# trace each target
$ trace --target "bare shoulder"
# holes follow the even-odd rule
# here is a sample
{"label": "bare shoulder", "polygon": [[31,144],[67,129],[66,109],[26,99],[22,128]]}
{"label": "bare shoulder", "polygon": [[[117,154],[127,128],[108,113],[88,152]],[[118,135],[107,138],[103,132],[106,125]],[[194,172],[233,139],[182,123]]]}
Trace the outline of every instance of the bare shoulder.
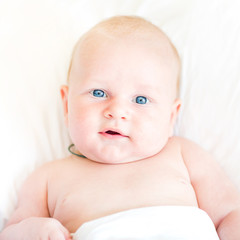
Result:
{"label": "bare shoulder", "polygon": [[186,145],[184,146],[188,146],[190,144],[195,144],[194,142],[186,138],[178,136],[172,136],[171,138],[170,136],[168,143],[170,144],[181,146],[179,147]]}
{"label": "bare shoulder", "polygon": [[198,144],[188,139],[180,137],[174,137],[174,141],[176,141],[180,148],[182,157],[189,172],[192,182],[193,183],[200,181],[200,180],[203,176],[207,177],[206,176],[214,178],[214,177],[219,176],[219,178],[215,180],[219,181],[223,178],[224,179],[226,179],[222,176],[226,176],[225,175],[222,168],[221,168],[219,164],[212,154],[206,150]]}
{"label": "bare shoulder", "polygon": [[199,150],[201,147],[193,141],[189,139],[182,137],[178,136],[174,136],[170,138],[170,141],[175,144],[179,145],[182,149],[183,151],[190,150],[194,150],[192,149],[193,147],[195,151],[197,147]]}
{"label": "bare shoulder", "polygon": [[208,213],[214,222],[215,226],[218,226],[222,219],[230,212],[237,207],[240,203],[240,196],[239,192],[236,187],[231,181],[215,158],[209,152],[205,150],[200,146],[192,141],[182,138],[176,136],[175,140],[180,145],[182,157],[185,164],[188,170],[191,182],[196,194],[198,201],[199,207]]}
{"label": "bare shoulder", "polygon": [[[217,163],[211,154],[202,147],[193,141],[190,140],[182,137],[178,137],[176,136],[171,138],[173,143],[179,147],[184,161],[187,167],[190,168],[198,167],[199,164],[204,165],[205,165],[206,161],[209,163]],[[198,171],[200,170],[199,168]]]}
{"label": "bare shoulder", "polygon": [[192,152],[192,153],[196,153],[198,151],[203,151],[203,149],[198,145],[192,141],[188,139],[182,137],[176,136],[172,136],[174,137],[169,138],[168,142],[166,146],[166,147],[170,147],[171,149],[175,149],[180,151],[183,154],[189,153],[188,154]]}
{"label": "bare shoulder", "polygon": [[67,159],[58,160],[46,163],[34,170],[26,179],[22,185],[18,195],[18,201],[17,206],[7,224],[8,225],[19,222],[23,219],[34,216],[39,217],[49,217],[47,198],[48,184],[49,177],[53,171],[55,169],[66,163]]}
{"label": "bare shoulder", "polygon": [[62,172],[62,171],[65,172],[76,167],[76,165],[78,165],[84,162],[84,159],[80,159],[71,155],[67,157],[66,158],[58,159],[48,162],[44,164],[35,170],[32,175],[37,177],[38,176],[43,176],[47,179],[49,179],[50,176],[52,176],[52,174],[56,174]]}

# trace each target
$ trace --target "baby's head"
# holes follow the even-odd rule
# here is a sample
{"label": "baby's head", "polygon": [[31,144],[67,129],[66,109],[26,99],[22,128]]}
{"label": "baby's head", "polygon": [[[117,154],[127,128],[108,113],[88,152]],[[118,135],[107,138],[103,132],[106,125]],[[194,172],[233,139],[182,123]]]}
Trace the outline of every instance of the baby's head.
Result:
{"label": "baby's head", "polygon": [[104,163],[122,163],[140,160],[154,155],[161,151],[172,134],[174,125],[180,106],[180,101],[176,98],[180,68],[180,61],[176,50],[166,35],[157,27],[142,18],[122,16],[123,17],[113,17],[98,24],[85,34],[76,44],[69,69],[68,80],[68,86],[63,86],[61,90],[66,121],[70,136],[77,150],[90,159]]}

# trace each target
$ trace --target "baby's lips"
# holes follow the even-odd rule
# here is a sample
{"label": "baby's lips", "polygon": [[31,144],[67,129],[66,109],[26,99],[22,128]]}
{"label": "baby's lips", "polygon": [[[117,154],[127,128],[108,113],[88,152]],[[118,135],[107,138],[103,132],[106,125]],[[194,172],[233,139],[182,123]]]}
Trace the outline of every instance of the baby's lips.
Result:
{"label": "baby's lips", "polygon": [[116,136],[123,137],[128,137],[128,136],[124,134],[120,131],[116,129],[107,129],[101,132],[99,132],[100,134],[112,136],[114,137],[114,136],[118,137]]}
{"label": "baby's lips", "polygon": [[105,133],[112,135],[121,135],[122,137],[122,134],[118,132],[110,130],[106,131]]}

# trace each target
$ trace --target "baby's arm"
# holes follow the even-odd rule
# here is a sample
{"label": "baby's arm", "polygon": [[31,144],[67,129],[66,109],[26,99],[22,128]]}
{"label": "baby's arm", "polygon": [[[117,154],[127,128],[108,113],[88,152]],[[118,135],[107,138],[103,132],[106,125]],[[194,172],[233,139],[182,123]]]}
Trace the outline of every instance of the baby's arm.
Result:
{"label": "baby's arm", "polygon": [[55,219],[51,218],[48,211],[47,192],[47,179],[48,172],[46,167],[38,170],[29,177],[24,184],[20,192],[18,204],[17,208],[4,229],[0,234],[0,240],[33,240],[37,239],[48,240],[48,239],[55,240],[66,240],[71,239],[68,230],[64,228],[60,222]]}
{"label": "baby's arm", "polygon": [[181,138],[182,154],[190,175],[191,181],[197,196],[199,207],[208,213],[214,223],[221,240],[235,240],[240,239],[240,195],[237,189],[212,157],[198,146],[191,142]]}

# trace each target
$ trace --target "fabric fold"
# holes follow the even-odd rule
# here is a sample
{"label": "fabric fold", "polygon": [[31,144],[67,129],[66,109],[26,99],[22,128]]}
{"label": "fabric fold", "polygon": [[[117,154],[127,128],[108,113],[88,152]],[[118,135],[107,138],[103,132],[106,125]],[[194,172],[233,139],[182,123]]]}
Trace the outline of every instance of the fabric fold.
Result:
{"label": "fabric fold", "polygon": [[129,210],[117,213],[94,220],[84,223],[74,234],[73,240],[121,240],[125,239],[130,240],[198,240],[219,240],[213,223],[207,213],[197,207],[181,206],[157,206],[155,207],[148,207]]}

